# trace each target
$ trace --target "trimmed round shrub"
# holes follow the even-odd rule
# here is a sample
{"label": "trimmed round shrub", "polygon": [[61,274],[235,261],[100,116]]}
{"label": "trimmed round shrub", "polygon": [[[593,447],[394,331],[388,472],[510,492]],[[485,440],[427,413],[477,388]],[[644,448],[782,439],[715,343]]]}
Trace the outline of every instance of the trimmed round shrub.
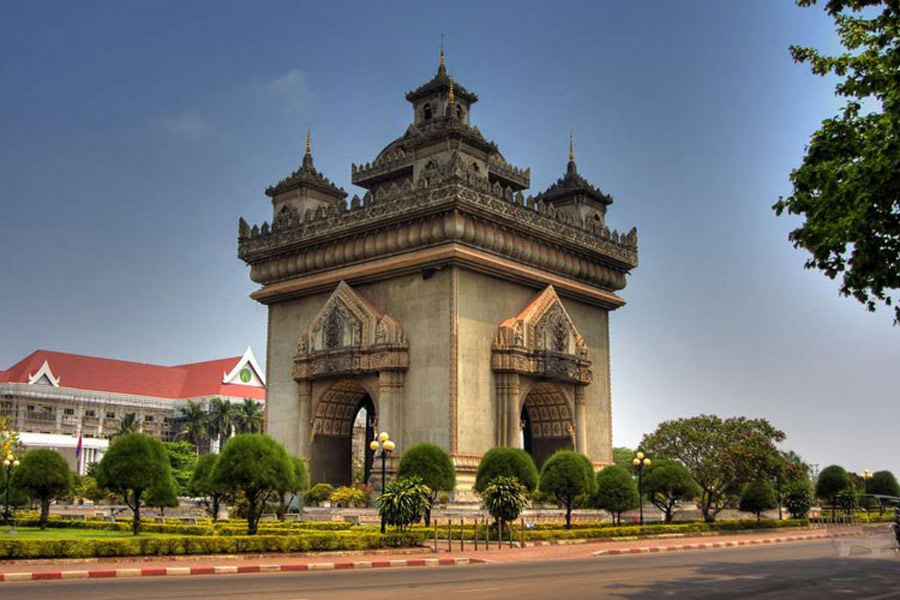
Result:
{"label": "trimmed round shrub", "polygon": [[799,479],[790,482],[786,485],[783,491],[783,504],[788,511],[792,518],[797,519],[807,518],[812,506],[813,498],[813,492],[810,483],[805,479]]}
{"label": "trimmed round shrub", "polygon": [[665,514],[665,523],[671,523],[675,506],[680,501],[690,501],[701,494],[700,488],[693,479],[689,471],[679,461],[657,460],[646,470],[643,479],[643,490],[647,498]]}
{"label": "trimmed round shrub", "polygon": [[360,507],[365,505],[367,501],[367,495],[363,490],[352,487],[343,486],[338,488],[331,494],[330,499],[335,506],[342,507]]}
{"label": "trimmed round shrub", "polygon": [[838,503],[837,498],[838,494],[845,489],[851,486],[851,480],[849,475],[846,470],[837,465],[831,465],[822,470],[818,477],[815,489],[815,494],[817,498],[831,502],[832,508],[832,516],[834,519],[835,509]]}
{"label": "trimmed round shrub", "polygon": [[612,515],[614,522],[621,524],[621,513],[637,508],[639,504],[638,491],[636,483],[626,468],[614,465],[605,467],[596,475],[597,489],[592,500],[595,507],[606,510]]}
{"label": "trimmed round shrub", "polygon": [[577,502],[586,497],[590,497],[596,491],[596,483],[592,463],[583,455],[570,450],[560,450],[547,459],[541,471],[540,478],[540,491],[546,494],[551,494],[559,505],[566,509],[566,528],[571,528],[571,513]]}
{"label": "trimmed round shrub", "polygon": [[21,490],[39,501],[41,507],[40,520],[40,528],[45,529],[51,501],[67,494],[70,490],[71,478],[67,462],[58,452],[48,449],[36,449],[26,453],[22,459],[20,465],[13,473],[13,482]]}
{"label": "trimmed round shrub", "polygon": [[883,470],[874,473],[868,485],[868,490],[870,494],[875,494],[893,496],[900,496],[900,485],[891,471]]}
{"label": "trimmed round shrub", "polygon": [[323,482],[324,483],[317,483],[310,488],[306,495],[307,502],[314,503],[325,501],[330,499],[334,491],[334,488],[331,484]]}
{"label": "trimmed round shrub", "polygon": [[740,511],[749,512],[755,514],[758,522],[761,518],[761,514],[766,510],[776,508],[777,504],[776,494],[774,488],[770,482],[762,480],[748,482],[742,489],[739,504]]}
{"label": "trimmed round shrub", "polygon": [[537,468],[531,456],[522,449],[502,447],[495,447],[484,454],[478,467],[474,490],[481,494],[493,478],[500,476],[507,477],[515,477],[521,485],[525,487],[527,491],[533,491],[538,487],[539,476]]}
{"label": "trimmed round shrub", "polygon": [[425,484],[431,488],[434,494],[440,491],[454,490],[456,483],[456,474],[451,458],[444,450],[435,444],[425,443],[419,443],[408,449],[400,459],[398,471],[398,479],[413,476],[419,476]]}

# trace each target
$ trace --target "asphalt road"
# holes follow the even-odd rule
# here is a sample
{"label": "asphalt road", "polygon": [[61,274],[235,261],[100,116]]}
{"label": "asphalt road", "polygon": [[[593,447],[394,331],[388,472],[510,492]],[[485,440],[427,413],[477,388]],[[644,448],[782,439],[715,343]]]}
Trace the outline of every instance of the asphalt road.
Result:
{"label": "asphalt road", "polygon": [[550,561],[469,566],[296,573],[31,582],[0,584],[0,597],[4,600],[31,599],[102,600],[106,599],[163,600],[218,598],[292,600],[353,599],[427,600],[472,597],[482,600],[517,598],[532,600],[562,600],[588,598],[640,599],[677,598],[803,599],[854,598],[870,600],[900,599],[900,558],[838,558],[829,542],[813,542],[749,548]]}

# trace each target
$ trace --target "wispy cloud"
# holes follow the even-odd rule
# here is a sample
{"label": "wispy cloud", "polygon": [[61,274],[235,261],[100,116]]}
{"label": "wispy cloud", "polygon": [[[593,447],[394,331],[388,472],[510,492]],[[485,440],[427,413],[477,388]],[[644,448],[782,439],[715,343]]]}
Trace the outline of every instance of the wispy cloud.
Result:
{"label": "wispy cloud", "polygon": [[312,99],[313,95],[304,72],[300,68],[295,68],[274,79],[266,82],[260,87],[260,91],[263,96],[283,102],[288,109],[303,110],[307,109]]}
{"label": "wispy cloud", "polygon": [[188,140],[199,140],[204,138],[212,133],[213,128],[209,121],[201,115],[195,112],[184,112],[161,120],[161,124],[164,129],[173,134]]}

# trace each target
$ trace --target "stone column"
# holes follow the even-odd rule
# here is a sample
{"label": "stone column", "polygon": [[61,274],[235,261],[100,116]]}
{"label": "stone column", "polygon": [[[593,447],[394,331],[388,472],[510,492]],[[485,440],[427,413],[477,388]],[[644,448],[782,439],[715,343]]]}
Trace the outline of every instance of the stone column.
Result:
{"label": "stone column", "polygon": [[519,394],[520,390],[519,379],[519,375],[515,373],[508,373],[506,385],[506,416],[507,420],[506,433],[506,446],[516,448],[521,448],[520,437],[520,433],[521,411],[519,405]]}
{"label": "stone column", "polygon": [[387,431],[395,443],[400,454],[404,451],[404,445],[406,441],[404,429],[403,416],[402,397],[405,379],[403,371],[381,371],[378,378],[379,394],[377,405],[378,432]]}
{"label": "stone column", "polygon": [[298,382],[298,402],[299,410],[297,446],[296,445],[298,456],[308,462],[311,461],[311,425],[312,421],[311,408],[312,399],[311,394],[311,382],[308,380],[302,380]]}
{"label": "stone column", "polygon": [[586,409],[585,386],[576,384],[574,393],[575,415],[575,432],[576,436],[575,443],[575,449],[577,453],[586,454],[587,450]]}

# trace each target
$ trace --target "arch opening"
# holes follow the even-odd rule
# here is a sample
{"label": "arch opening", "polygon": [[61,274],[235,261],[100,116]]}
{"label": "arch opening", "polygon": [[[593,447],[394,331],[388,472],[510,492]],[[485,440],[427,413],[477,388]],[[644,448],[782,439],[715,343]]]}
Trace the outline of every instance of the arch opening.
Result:
{"label": "arch opening", "polygon": [[374,453],[368,448],[368,441],[374,437],[377,417],[374,401],[362,385],[354,381],[342,381],[335,384],[322,394],[315,408],[311,454],[311,483],[326,482],[336,486],[367,482],[371,474]]}
{"label": "arch opening", "polygon": [[574,419],[568,400],[556,383],[538,383],[530,390],[523,402],[521,412],[522,446],[533,458],[538,468],[542,467],[547,458],[555,452],[562,449],[574,449]]}

